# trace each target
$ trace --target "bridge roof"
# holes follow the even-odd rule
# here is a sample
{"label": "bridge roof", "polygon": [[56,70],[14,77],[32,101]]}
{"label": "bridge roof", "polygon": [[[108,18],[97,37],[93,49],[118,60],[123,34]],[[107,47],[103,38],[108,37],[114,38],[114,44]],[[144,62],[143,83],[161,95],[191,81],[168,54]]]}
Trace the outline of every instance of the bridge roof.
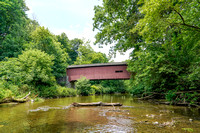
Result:
{"label": "bridge roof", "polygon": [[67,67],[67,69],[76,68],[80,68],[93,67],[109,66],[124,66],[128,64],[125,62],[113,62],[111,63],[105,63],[91,64],[77,65],[72,65]]}

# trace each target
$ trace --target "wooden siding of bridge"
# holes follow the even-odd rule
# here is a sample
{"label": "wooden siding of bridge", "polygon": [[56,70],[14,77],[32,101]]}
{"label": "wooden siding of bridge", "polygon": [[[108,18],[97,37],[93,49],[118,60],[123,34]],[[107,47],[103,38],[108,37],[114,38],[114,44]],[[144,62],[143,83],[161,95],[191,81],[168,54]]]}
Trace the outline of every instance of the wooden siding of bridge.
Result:
{"label": "wooden siding of bridge", "polygon": [[130,73],[125,69],[127,69],[127,65],[119,65],[117,66],[95,66],[91,67],[75,68],[68,68],[67,71],[68,80],[69,82],[78,80],[79,79],[83,76],[87,78],[87,79],[94,80],[101,80],[118,79],[130,79]]}

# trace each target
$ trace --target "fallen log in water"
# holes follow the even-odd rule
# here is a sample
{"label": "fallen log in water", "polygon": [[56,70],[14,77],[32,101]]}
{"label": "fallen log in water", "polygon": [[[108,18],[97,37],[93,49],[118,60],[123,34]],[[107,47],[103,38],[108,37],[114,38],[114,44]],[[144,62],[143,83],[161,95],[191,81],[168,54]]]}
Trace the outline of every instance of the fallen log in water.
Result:
{"label": "fallen log in water", "polygon": [[75,107],[84,106],[122,106],[122,104],[120,103],[107,103],[97,102],[95,103],[72,103],[71,105]]}
{"label": "fallen log in water", "polygon": [[0,100],[0,104],[3,103],[9,103],[13,102],[18,103],[23,103],[29,101],[28,97],[31,93],[30,91],[26,96],[20,99],[16,99],[12,97],[3,99],[4,100]]}
{"label": "fallen log in water", "polygon": [[5,103],[12,103],[10,102],[19,103],[23,103],[29,101],[26,99],[17,99],[11,98],[7,98],[2,100],[1,99],[0,104]]}

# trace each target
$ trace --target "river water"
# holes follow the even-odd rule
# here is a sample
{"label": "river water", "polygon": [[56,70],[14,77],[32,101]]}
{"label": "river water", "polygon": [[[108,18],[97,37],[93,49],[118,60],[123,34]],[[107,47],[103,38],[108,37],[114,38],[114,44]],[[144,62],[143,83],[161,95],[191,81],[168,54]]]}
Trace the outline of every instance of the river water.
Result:
{"label": "river water", "polygon": [[[56,99],[48,99],[43,102],[29,102],[21,104],[0,104],[0,133],[58,133],[101,132],[121,132],[119,133],[128,132],[134,132],[138,133],[143,132],[154,132],[158,133],[163,132],[168,133],[175,132],[173,133],[191,132],[200,133],[200,110],[195,108],[183,107],[164,105],[159,105],[151,103],[146,101],[142,101],[134,99],[129,95],[105,95],[101,96],[94,96],[76,97],[72,97]],[[84,103],[91,102],[100,102],[98,101],[107,102],[119,102],[124,105],[121,107],[70,107],[69,105],[74,102],[80,102]]]}

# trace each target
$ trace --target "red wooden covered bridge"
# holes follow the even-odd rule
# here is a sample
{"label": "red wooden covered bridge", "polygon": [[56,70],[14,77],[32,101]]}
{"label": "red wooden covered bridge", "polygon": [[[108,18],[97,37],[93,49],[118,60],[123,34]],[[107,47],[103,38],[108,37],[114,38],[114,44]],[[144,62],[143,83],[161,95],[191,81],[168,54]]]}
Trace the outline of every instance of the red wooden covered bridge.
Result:
{"label": "red wooden covered bridge", "polygon": [[79,79],[83,76],[87,78],[87,79],[94,80],[105,80],[122,79],[122,80],[126,79],[130,79],[130,74],[127,70],[127,63],[123,62],[115,62],[113,63],[105,63],[95,64],[77,65],[73,65],[68,67],[67,70],[67,78],[68,84],[72,83],[73,85],[74,81],[75,81]]}

